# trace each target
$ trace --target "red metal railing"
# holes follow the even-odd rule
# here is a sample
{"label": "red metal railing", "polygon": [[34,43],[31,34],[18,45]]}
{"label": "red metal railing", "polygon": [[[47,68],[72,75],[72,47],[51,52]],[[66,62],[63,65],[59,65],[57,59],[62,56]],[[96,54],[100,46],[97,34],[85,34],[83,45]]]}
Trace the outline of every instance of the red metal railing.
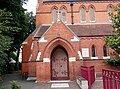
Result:
{"label": "red metal railing", "polygon": [[85,78],[87,81],[88,79],[88,85],[89,89],[91,89],[91,87],[95,80],[95,71],[94,66],[87,67],[85,66],[81,66],[81,76]]}
{"label": "red metal railing", "polygon": [[120,71],[110,70],[104,69],[102,70],[103,82],[103,89],[120,89]]}

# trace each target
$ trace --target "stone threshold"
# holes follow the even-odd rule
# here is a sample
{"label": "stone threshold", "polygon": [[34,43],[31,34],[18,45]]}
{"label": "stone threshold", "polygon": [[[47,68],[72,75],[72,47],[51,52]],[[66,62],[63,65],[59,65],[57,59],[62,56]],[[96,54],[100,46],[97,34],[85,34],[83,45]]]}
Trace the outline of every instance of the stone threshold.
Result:
{"label": "stone threshold", "polygon": [[69,82],[73,82],[69,80],[52,80],[48,82],[53,83],[62,83]]}
{"label": "stone threshold", "polygon": [[36,80],[36,77],[28,77],[27,79],[28,81],[31,80]]}

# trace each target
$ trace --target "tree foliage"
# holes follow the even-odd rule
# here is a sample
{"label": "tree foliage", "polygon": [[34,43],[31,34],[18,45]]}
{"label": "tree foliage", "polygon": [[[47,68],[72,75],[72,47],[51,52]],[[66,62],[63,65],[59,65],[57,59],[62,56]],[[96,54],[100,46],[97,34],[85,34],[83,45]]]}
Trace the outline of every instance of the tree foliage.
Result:
{"label": "tree foliage", "polygon": [[10,55],[14,52],[18,53],[17,54],[16,59],[15,58],[16,62],[16,63],[15,67],[17,71],[18,67],[18,60],[20,48],[22,43],[25,39],[33,30],[34,28],[35,30],[35,15],[34,17],[32,13],[25,13],[26,10],[22,7],[24,2],[25,4],[27,0],[0,0],[0,10],[1,8],[0,17],[1,15],[0,20],[0,39],[1,37],[0,42],[1,40],[0,49],[0,59],[4,61],[4,58],[3,57],[5,57],[5,59],[8,59],[7,63],[8,69],[9,67],[9,63]]}
{"label": "tree foliage", "polygon": [[13,44],[13,39],[11,34],[9,33],[13,33],[19,31],[17,30],[22,30],[20,28],[16,27],[11,27],[11,25],[10,25],[13,19],[12,14],[10,12],[6,12],[6,10],[5,9],[1,10],[0,8],[0,75],[3,74],[3,69],[4,71],[3,67],[5,64],[5,59],[7,59],[7,52],[11,47],[12,42]]}
{"label": "tree foliage", "polygon": [[115,12],[113,15],[113,13],[109,13],[110,17],[111,15],[112,25],[114,29],[113,35],[106,37],[105,40],[108,46],[109,46],[113,49],[114,49],[117,54],[120,54],[120,7],[116,7],[114,8]]}
{"label": "tree foliage", "polygon": [[106,60],[106,63],[110,64],[112,66],[120,68],[120,58],[118,59],[115,58],[113,59]]}
{"label": "tree foliage", "polygon": [[33,12],[27,12],[26,14],[27,26],[28,27],[26,33],[25,38],[36,29],[36,16],[33,16]]}

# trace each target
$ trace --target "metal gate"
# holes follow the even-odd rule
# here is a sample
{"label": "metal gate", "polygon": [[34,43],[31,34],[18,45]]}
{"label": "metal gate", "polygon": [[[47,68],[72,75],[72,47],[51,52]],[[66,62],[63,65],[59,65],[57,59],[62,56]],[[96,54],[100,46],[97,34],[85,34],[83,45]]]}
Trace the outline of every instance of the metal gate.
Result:
{"label": "metal gate", "polygon": [[87,80],[88,80],[88,89],[91,89],[92,88],[92,84],[95,82],[95,70],[94,66],[88,66],[90,67],[85,66],[81,66],[81,76]]}
{"label": "metal gate", "polygon": [[104,69],[102,70],[103,82],[103,89],[120,89],[120,71],[110,70]]}

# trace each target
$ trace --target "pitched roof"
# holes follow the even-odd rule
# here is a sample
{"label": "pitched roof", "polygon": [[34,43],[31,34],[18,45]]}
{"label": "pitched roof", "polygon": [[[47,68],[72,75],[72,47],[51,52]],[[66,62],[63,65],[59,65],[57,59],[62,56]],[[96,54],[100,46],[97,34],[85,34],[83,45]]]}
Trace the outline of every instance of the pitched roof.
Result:
{"label": "pitched roof", "polygon": [[47,30],[50,26],[41,26],[38,30],[37,32],[36,30],[36,34],[33,36],[37,37],[41,37]]}
{"label": "pitched roof", "polygon": [[113,28],[111,24],[93,24],[91,25],[69,25],[68,27],[73,30],[74,33],[78,36],[101,36],[112,35],[113,31]]}
{"label": "pitched roof", "polygon": [[[113,28],[111,24],[93,24],[91,25],[68,25],[68,26],[76,35],[80,37],[87,36],[103,36],[112,35],[113,33]],[[36,34],[35,37],[41,37],[47,30],[50,26],[41,26],[35,34]]]}

